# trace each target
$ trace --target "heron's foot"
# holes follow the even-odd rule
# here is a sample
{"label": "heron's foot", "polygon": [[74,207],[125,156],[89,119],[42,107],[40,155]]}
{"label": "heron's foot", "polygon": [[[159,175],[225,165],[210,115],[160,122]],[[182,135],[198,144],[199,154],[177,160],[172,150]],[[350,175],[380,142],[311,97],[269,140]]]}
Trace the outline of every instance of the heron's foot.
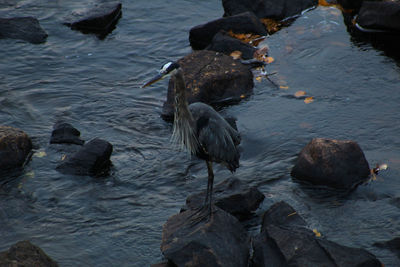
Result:
{"label": "heron's foot", "polygon": [[201,222],[205,222],[205,223],[209,222],[212,217],[213,212],[213,208],[212,205],[208,204],[207,204],[195,210],[193,214],[189,216],[190,224],[193,226]]}

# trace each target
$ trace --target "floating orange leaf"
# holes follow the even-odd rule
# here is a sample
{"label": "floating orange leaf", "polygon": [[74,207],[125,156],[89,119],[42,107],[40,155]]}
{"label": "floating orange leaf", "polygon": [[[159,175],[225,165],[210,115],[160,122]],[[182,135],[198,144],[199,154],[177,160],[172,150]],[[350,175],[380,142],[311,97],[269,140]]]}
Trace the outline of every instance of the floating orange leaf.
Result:
{"label": "floating orange leaf", "polygon": [[306,92],[304,91],[298,91],[293,95],[296,97],[300,97],[306,95]]}
{"label": "floating orange leaf", "polygon": [[321,237],[321,233],[320,232],[319,233],[317,229],[313,229],[313,231],[316,236],[317,237]]}
{"label": "floating orange leaf", "polygon": [[289,86],[280,85],[280,89],[284,89],[285,90],[289,89]]}
{"label": "floating orange leaf", "polygon": [[269,56],[270,57],[267,57],[263,60],[268,64],[269,64],[273,62],[274,62],[275,59],[274,58]]}
{"label": "floating orange leaf", "polygon": [[312,97],[308,97],[304,99],[304,103],[308,104],[313,102],[314,100],[314,98]]}
{"label": "floating orange leaf", "polygon": [[297,214],[296,210],[295,212],[288,214],[287,217],[289,217]]}
{"label": "floating orange leaf", "polygon": [[240,59],[242,55],[242,52],[240,51],[236,51],[238,50],[234,51],[229,55],[234,59]]}
{"label": "floating orange leaf", "polygon": [[241,96],[240,94],[240,98],[243,99],[246,97],[243,93]]}
{"label": "floating orange leaf", "polygon": [[256,77],[256,79],[257,81],[261,82],[262,78],[263,77],[260,76]]}

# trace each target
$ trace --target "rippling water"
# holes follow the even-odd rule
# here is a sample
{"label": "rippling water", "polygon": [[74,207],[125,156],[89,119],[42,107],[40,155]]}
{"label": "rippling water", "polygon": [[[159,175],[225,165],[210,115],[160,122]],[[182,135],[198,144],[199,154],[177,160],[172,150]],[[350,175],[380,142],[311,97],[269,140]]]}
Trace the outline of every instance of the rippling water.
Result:
{"label": "rippling water", "polygon": [[[162,104],[166,96],[167,80],[146,90],[138,87],[165,62],[177,59],[191,52],[187,34],[191,27],[221,17],[223,13],[221,1],[176,1],[172,4],[165,1],[122,1],[123,14],[114,31],[103,40],[62,26],[65,16],[94,2],[90,1],[56,1],[28,0],[0,2],[0,16],[36,16],[49,35],[46,44],[36,45],[16,40],[0,40],[0,124],[21,128],[33,138],[35,149],[36,153],[22,173],[14,173],[2,178],[0,193],[0,251],[20,240],[28,239],[42,248],[62,266],[145,266],[163,259],[160,250],[162,226],[169,217],[178,212],[188,195],[206,187],[206,171],[204,162],[189,158],[186,153],[177,151],[170,143],[171,125],[160,118]],[[256,185],[267,197],[260,210],[260,215],[273,201],[284,200],[294,206],[305,219],[324,236],[343,245],[362,247],[377,255],[386,266],[400,266],[400,260],[390,251],[375,247],[372,243],[400,236],[400,209],[391,203],[400,196],[400,162],[399,63],[367,43],[353,42],[345,27],[341,13],[335,8],[320,7],[306,13],[290,26],[267,38],[266,42],[275,61],[267,67],[269,72],[278,72],[270,79],[288,89],[278,89],[266,80],[256,81],[254,96],[240,104],[223,109],[222,113],[237,117],[242,139],[241,166],[234,175],[250,185]],[[387,163],[389,168],[368,184],[361,186],[349,196],[338,196],[321,189],[308,188],[292,181],[289,174],[297,153],[314,137],[350,139],[359,142],[372,168],[378,163]],[[83,139],[102,138],[113,144],[113,170],[109,177],[99,179],[61,174],[54,170],[64,154],[76,151],[76,146],[48,145],[53,124],[60,119],[70,123],[80,130]],[[300,89],[315,99],[310,105],[292,95]],[[232,175],[222,167],[215,167],[216,183]]]}

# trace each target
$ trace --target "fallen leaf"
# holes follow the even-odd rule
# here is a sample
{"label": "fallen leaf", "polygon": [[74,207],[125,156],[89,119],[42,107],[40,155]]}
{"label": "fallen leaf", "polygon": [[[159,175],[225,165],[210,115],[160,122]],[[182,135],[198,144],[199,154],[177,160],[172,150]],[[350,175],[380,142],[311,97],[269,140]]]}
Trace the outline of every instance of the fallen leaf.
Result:
{"label": "fallen leaf", "polygon": [[256,77],[256,79],[257,81],[261,82],[262,78],[263,77],[260,76]]}
{"label": "fallen leaf", "polygon": [[35,153],[34,152],[34,156],[40,158],[45,157],[47,155],[45,151],[39,151]]}
{"label": "fallen leaf", "polygon": [[234,51],[229,55],[234,59],[240,59],[242,55],[242,52],[240,51],[236,51],[238,50]]}
{"label": "fallen leaf", "polygon": [[314,100],[314,98],[312,97],[308,97],[304,99],[304,103],[308,104],[313,102]]}
{"label": "fallen leaf", "polygon": [[265,18],[261,19],[262,24],[263,23],[267,30],[269,34],[275,33],[275,32],[279,31],[282,27],[282,23],[277,21],[273,19],[268,18]]}
{"label": "fallen leaf", "polygon": [[313,229],[313,231],[316,236],[317,237],[321,237],[321,233],[320,232],[319,233],[317,229]]}
{"label": "fallen leaf", "polygon": [[295,212],[288,214],[287,217],[289,217],[297,214],[296,210]]}
{"label": "fallen leaf", "polygon": [[306,95],[306,92],[304,91],[298,91],[293,95],[298,98],[299,97]]}
{"label": "fallen leaf", "polygon": [[280,89],[285,89],[285,90],[289,89],[289,86],[280,85]]}
{"label": "fallen leaf", "polygon": [[254,52],[253,57],[254,58],[260,61],[264,61],[265,56],[266,56],[268,51],[268,47],[264,47],[259,49]]}
{"label": "fallen leaf", "polygon": [[240,98],[243,99],[246,97],[243,93],[241,96],[240,94]]}
{"label": "fallen leaf", "polygon": [[35,172],[34,171],[30,171],[26,173],[25,172],[25,176],[29,178],[34,178],[35,174]]}
{"label": "fallen leaf", "polygon": [[62,155],[61,160],[62,161],[64,161],[66,159],[66,155],[64,155],[66,154]]}
{"label": "fallen leaf", "polygon": [[274,63],[274,58],[269,56],[265,58],[264,61],[265,62],[268,64],[272,63],[273,61]]}
{"label": "fallen leaf", "polygon": [[371,173],[376,174],[378,174],[379,171],[386,170],[388,167],[389,166],[385,163],[381,164],[378,165],[377,163],[376,167],[371,170]]}
{"label": "fallen leaf", "polygon": [[257,46],[261,41],[265,39],[265,37],[260,35],[253,34],[235,33],[231,30],[229,30],[228,33],[230,36],[240,40],[241,41],[250,44],[254,46]]}

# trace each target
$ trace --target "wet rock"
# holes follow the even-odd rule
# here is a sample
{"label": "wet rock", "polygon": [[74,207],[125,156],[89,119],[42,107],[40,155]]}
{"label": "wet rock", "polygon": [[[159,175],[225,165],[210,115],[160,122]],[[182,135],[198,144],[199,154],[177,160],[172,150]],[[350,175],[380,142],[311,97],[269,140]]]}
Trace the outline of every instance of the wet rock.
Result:
{"label": "wet rock", "polygon": [[67,19],[68,21],[64,23],[66,25],[70,27],[75,30],[79,30],[85,33],[98,33],[99,38],[103,38],[114,29],[119,19],[122,15],[122,3],[112,2],[110,3],[105,3],[99,4],[92,8],[83,12],[79,13],[75,13],[68,18]]}
{"label": "wet rock", "polygon": [[363,249],[354,248],[343,246],[323,238],[316,237],[313,231],[307,228],[306,222],[291,206],[284,202],[277,202],[264,214],[261,232],[256,238],[253,244],[254,251],[253,266],[324,266],[328,267],[347,266],[381,266],[381,264],[374,255]]}
{"label": "wet rock", "polygon": [[167,261],[166,262],[162,262],[154,264],[153,264],[149,267],[175,267],[175,266]]}
{"label": "wet rock", "polygon": [[30,154],[32,147],[32,143],[30,137],[26,133],[19,129],[7,126],[0,126],[0,170],[5,170],[23,166],[27,159]]}
{"label": "wet rock", "polygon": [[227,55],[229,55],[234,51],[239,51],[242,53],[241,58],[246,59],[252,59],[255,52],[256,52],[256,48],[237,39],[226,34],[226,32],[221,31],[216,34],[213,38],[209,46],[206,47],[207,50],[213,50],[211,51],[221,52]]}
{"label": "wet rock", "polygon": [[59,265],[47,255],[43,251],[42,249],[34,245],[28,241],[21,241],[10,247],[9,251],[1,252],[0,255],[0,266],[25,266],[46,267],[55,267]]}
{"label": "wet rock", "polygon": [[[213,194],[214,204],[234,216],[240,220],[248,219],[251,216],[252,212],[256,210],[265,197],[256,187],[249,187],[236,178],[230,178],[214,186]],[[203,192],[189,196],[186,201],[186,208],[193,209],[199,209],[204,203],[205,195],[206,191],[204,190]]]}
{"label": "wet rock", "polygon": [[375,246],[388,249],[395,253],[399,259],[400,257],[400,237],[397,237],[393,239],[388,241],[382,242],[378,242],[374,243]]}
{"label": "wet rock", "polygon": [[15,17],[13,18],[0,18],[0,39],[4,38],[17,39],[23,40],[35,44],[44,43],[46,40],[48,35],[40,25],[38,20],[33,17]]}
{"label": "wet rock", "polygon": [[214,206],[213,216],[208,220],[205,215],[207,211],[198,213],[195,211],[189,210],[178,214],[171,217],[163,227],[161,250],[165,258],[177,266],[239,266],[237,267],[247,266],[249,255],[249,238],[246,231],[236,218],[222,210]]}
{"label": "wet rock", "polygon": [[53,127],[53,129],[50,141],[51,144],[60,144],[64,143],[71,144],[83,145],[84,141],[80,139],[80,132],[70,124],[62,122],[57,122]]}
{"label": "wet rock", "polygon": [[253,13],[249,12],[245,12],[234,16],[222,18],[209,22],[205,24],[199,25],[192,28],[189,33],[189,40],[192,48],[197,50],[204,49],[210,44],[215,34],[216,34],[222,30],[227,31],[231,30],[235,33],[250,33],[259,35],[263,36],[268,34],[264,26],[260,21]]}
{"label": "wet rock", "polygon": [[[253,80],[253,75],[250,69],[239,61],[235,60],[228,56],[218,52],[201,50],[203,51],[196,51],[177,61],[183,70],[187,91],[186,89],[188,103],[201,102],[216,106],[226,104],[236,103],[248,96],[252,94],[254,85]],[[173,79],[170,79],[167,94],[167,98],[163,105],[162,116],[165,120],[173,120],[174,108],[174,89]]]}
{"label": "wet rock", "polygon": [[350,189],[354,188],[368,177],[370,173],[369,165],[361,149],[357,143],[353,141],[348,141],[319,138],[315,138],[303,148],[298,157],[296,163],[291,172],[291,175],[299,180],[309,182],[318,185],[324,185],[340,189]]}
{"label": "wet rock", "polygon": [[293,16],[299,14],[304,10],[312,7],[318,4],[318,0],[283,0],[279,1],[271,0],[251,0],[247,1],[235,0],[222,0],[223,7],[225,12],[224,16],[232,16],[243,12],[250,11],[254,13],[258,18],[271,18],[279,20]]}
{"label": "wet rock", "polygon": [[400,2],[390,1],[384,1],[380,2],[372,1],[363,1],[356,20],[359,26],[368,29],[379,30],[393,32],[400,32]]}
{"label": "wet rock", "polygon": [[361,6],[364,1],[365,0],[337,0],[337,3],[341,5],[345,10],[349,11],[353,11],[355,13],[359,10]]}
{"label": "wet rock", "polygon": [[108,172],[109,168],[111,165],[110,157],[112,152],[112,145],[108,142],[99,138],[95,138],[87,143],[79,150],[75,153],[65,159],[62,163],[58,165],[56,169],[61,172],[66,174],[83,175],[93,175],[95,176],[102,175]]}

